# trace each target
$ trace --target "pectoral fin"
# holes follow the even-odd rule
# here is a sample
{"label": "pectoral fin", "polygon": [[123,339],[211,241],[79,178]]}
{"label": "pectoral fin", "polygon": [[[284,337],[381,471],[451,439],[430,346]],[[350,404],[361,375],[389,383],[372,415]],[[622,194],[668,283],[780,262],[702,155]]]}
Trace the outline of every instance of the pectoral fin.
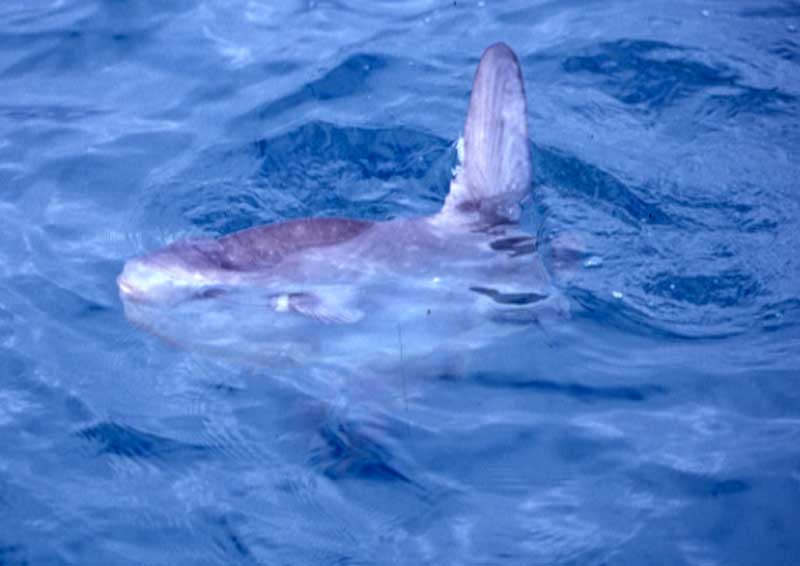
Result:
{"label": "pectoral fin", "polygon": [[363,318],[363,312],[347,304],[346,297],[340,297],[335,294],[318,294],[310,292],[295,292],[276,295],[272,301],[272,306],[276,312],[290,312],[311,318],[323,324],[352,324]]}

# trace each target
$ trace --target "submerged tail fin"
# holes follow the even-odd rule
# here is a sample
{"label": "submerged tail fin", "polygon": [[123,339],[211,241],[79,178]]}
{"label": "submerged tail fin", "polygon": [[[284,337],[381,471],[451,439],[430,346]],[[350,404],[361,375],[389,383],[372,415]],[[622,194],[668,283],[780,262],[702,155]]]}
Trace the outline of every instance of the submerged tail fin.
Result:
{"label": "submerged tail fin", "polygon": [[454,177],[442,213],[446,215],[478,215],[481,223],[492,224],[517,221],[519,217],[519,203],[529,190],[531,174],[527,121],[527,107],[522,76],[516,55],[505,43],[496,43],[487,48],[482,55],[474,80],[463,136],[463,160]]}

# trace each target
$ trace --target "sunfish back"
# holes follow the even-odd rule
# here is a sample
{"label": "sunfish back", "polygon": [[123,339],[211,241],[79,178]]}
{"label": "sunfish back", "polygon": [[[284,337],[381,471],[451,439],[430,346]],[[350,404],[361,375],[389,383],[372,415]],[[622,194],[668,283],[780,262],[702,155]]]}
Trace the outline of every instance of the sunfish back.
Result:
{"label": "sunfish back", "polygon": [[475,217],[481,224],[490,225],[517,221],[520,213],[520,202],[529,191],[531,176],[530,152],[528,137],[526,97],[519,63],[513,51],[505,43],[497,43],[484,50],[475,76],[463,136],[463,150],[462,161],[452,181],[442,213],[445,217]]}

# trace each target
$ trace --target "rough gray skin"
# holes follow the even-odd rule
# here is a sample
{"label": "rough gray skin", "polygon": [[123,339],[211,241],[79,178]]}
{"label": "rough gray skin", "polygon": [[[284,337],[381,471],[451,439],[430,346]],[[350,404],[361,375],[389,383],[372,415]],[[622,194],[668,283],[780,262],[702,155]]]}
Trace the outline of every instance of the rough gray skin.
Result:
{"label": "rough gray skin", "polygon": [[475,77],[463,139],[463,156],[441,213],[427,217],[378,222],[333,218],[295,220],[249,229],[216,239],[179,241],[159,251],[127,262],[117,281],[127,316],[133,323],[180,346],[271,365],[319,364],[337,367],[368,364],[379,365],[398,358],[398,348],[407,359],[440,351],[463,351],[483,346],[549,313],[564,313],[567,303],[554,288],[540,258],[534,238],[517,227],[520,201],[529,193],[531,176],[525,92],[516,55],[504,44],[491,45],[484,53]]}

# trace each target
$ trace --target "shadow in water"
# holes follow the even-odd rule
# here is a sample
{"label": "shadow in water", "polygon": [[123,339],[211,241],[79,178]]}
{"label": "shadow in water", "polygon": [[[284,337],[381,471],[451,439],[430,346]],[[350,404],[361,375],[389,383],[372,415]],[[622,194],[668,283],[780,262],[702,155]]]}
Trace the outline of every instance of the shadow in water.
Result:
{"label": "shadow in water", "polygon": [[605,299],[585,289],[571,288],[568,293],[573,304],[580,307],[572,312],[577,323],[582,321],[593,326],[599,325],[608,328],[615,328],[631,335],[654,338],[669,341],[719,340],[740,334],[742,329],[719,325],[713,328],[703,324],[681,324],[679,328],[669,328],[664,321],[660,321],[637,309],[625,302],[614,299]]}
{"label": "shadow in water", "polygon": [[137,459],[157,459],[197,457],[208,453],[209,448],[205,446],[181,442],[157,435],[137,430],[137,429],[112,422],[103,422],[82,429],[76,433],[77,436],[98,446],[98,454],[108,454]]}
{"label": "shadow in water", "polygon": [[391,464],[392,456],[386,447],[382,445],[374,438],[360,430],[356,423],[341,421],[337,419],[328,419],[318,431],[323,444],[313,450],[308,463],[332,480],[357,479],[375,481],[413,483],[410,479]]}
{"label": "shadow in water", "polygon": [[582,161],[574,156],[554,148],[534,146],[532,152],[534,162],[535,184],[559,187],[562,194],[578,193],[603,207],[607,213],[631,226],[638,227],[642,224],[667,225],[673,224],[674,220],[658,206],[639,197],[636,193],[647,194],[647,189],[630,187],[613,175],[592,164]]}
{"label": "shadow in water", "polygon": [[514,376],[494,373],[479,372],[470,376],[471,381],[481,386],[490,388],[527,390],[544,394],[559,395],[584,402],[610,401],[627,401],[638,402],[645,401],[653,397],[667,394],[668,390],[662,386],[651,384],[636,386],[600,386],[588,385],[576,382],[563,382],[541,379],[520,379]]}
{"label": "shadow in water", "polygon": [[237,564],[257,564],[258,562],[255,558],[241,531],[233,523],[234,521],[226,515],[214,515],[207,518],[208,525],[211,532],[209,533],[211,542],[225,555],[236,561]]}
{"label": "shadow in water", "polygon": [[29,564],[24,547],[18,544],[0,544],[0,565],[7,566],[21,566]]}
{"label": "shadow in water", "polygon": [[[339,126],[325,122],[317,121],[307,123],[288,133],[254,142],[255,157],[261,162],[259,173],[264,178],[288,168],[287,158],[308,160],[312,158],[325,163],[336,160],[349,160],[361,176],[386,181],[394,178],[413,179],[422,179],[428,176],[433,166],[451,145],[448,141],[425,133],[401,127],[389,128],[363,128]],[[447,167],[446,172],[449,180],[450,171]],[[306,174],[315,172],[306,170]]]}
{"label": "shadow in water", "polygon": [[677,496],[689,496],[693,498],[714,498],[732,496],[750,491],[752,487],[750,483],[742,479],[732,478],[720,478],[713,475],[700,474],[659,465],[646,465],[632,473],[633,478],[649,490],[664,494],[671,493]]}
{"label": "shadow in water", "polygon": [[[310,122],[284,134],[251,142],[215,146],[204,153],[191,168],[197,178],[193,182],[167,187],[154,187],[148,208],[155,216],[169,211],[212,233],[223,234],[262,224],[299,217],[330,216],[383,220],[395,217],[432,213],[440,208],[449,182],[455,151],[448,141],[426,133],[404,128],[384,128],[374,129],[338,126],[324,122]],[[407,196],[411,193],[421,195],[418,201],[410,203]]]}

